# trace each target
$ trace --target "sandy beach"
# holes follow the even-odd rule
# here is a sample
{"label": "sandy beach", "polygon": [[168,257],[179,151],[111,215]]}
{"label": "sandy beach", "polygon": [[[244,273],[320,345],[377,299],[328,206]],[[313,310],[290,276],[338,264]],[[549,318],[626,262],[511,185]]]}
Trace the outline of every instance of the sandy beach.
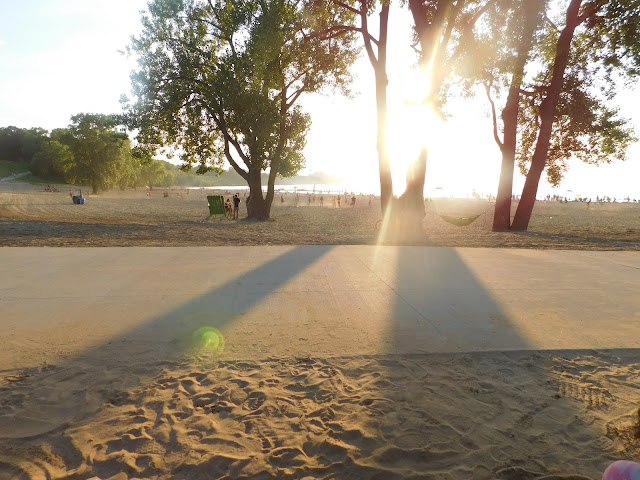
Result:
{"label": "sandy beach", "polygon": [[[274,201],[271,222],[223,221],[209,220],[206,196],[199,189],[181,197],[164,198],[160,193],[147,198],[144,191],[112,192],[87,197],[85,205],[73,205],[66,189],[57,193],[43,192],[41,187],[11,183],[0,184],[0,246],[208,246],[231,245],[342,245],[375,244],[377,237],[376,224],[381,218],[379,201],[374,201],[372,207],[368,207],[368,197],[358,197],[355,207],[337,208],[333,197],[326,197],[323,208],[319,206],[319,194],[315,203],[309,204],[306,196],[301,196],[300,206],[296,208],[294,194],[288,194],[283,205],[278,195]],[[538,202],[535,207],[528,232],[514,233],[491,233],[493,207],[486,200],[464,199],[434,199],[427,203],[424,224],[428,246],[475,247],[499,247],[606,250],[640,250],[640,203],[581,203]],[[482,215],[470,226],[460,227],[444,222],[438,214],[458,216]],[[244,201],[239,216],[246,216]]]}
{"label": "sandy beach", "polygon": [[[547,352],[406,356],[343,357],[330,359],[296,358],[210,363],[203,361],[166,362],[160,372],[142,386],[129,386],[121,379],[145,372],[144,365],[105,374],[100,367],[83,365],[47,365],[4,378],[0,392],[4,417],[20,407],[26,398],[39,396],[42,405],[60,389],[75,389],[75,400],[51,412],[51,431],[29,435],[27,425],[0,440],[0,478],[98,478],[267,479],[286,478],[361,479],[471,478],[486,479],[597,479],[610,462],[619,458],[638,459],[640,448],[633,432],[640,374],[637,352],[613,352]],[[68,420],[79,402],[87,412],[79,421]]]}
{"label": "sandy beach", "polygon": [[[140,249],[139,259],[154,265],[148,281],[175,290],[171,304],[163,291],[143,299],[145,316],[135,309],[137,277],[125,280],[137,266],[110,253],[96,256],[91,248],[78,249],[77,259],[58,263],[59,249],[46,249],[49,261],[30,261],[30,249],[5,248],[0,296],[4,310],[0,340],[0,479],[381,479],[599,479],[607,465],[616,459],[640,460],[640,441],[637,430],[640,393],[640,348],[537,348],[533,342],[537,326],[525,324],[509,333],[523,340],[513,349],[411,353],[399,346],[419,337],[423,325],[410,319],[419,314],[402,288],[415,289],[415,301],[438,302],[442,294],[425,300],[417,287],[432,275],[407,261],[403,273],[370,267],[347,253],[339,263],[329,246],[322,263],[306,250],[278,251],[254,273],[240,254],[233,270],[216,270],[216,255],[207,256],[197,280],[188,278],[179,267],[180,249],[170,249],[170,264],[152,263],[157,249]],[[31,186],[4,184],[0,196],[0,246],[8,247],[172,247],[264,245],[375,245],[379,208],[359,197],[355,207],[307,206],[306,197],[296,209],[292,194],[274,203],[272,222],[220,221],[208,219],[206,200],[197,190],[180,198],[147,197],[143,192],[114,192],[88,197],[86,205],[73,205],[67,193],[44,193]],[[640,204],[537,203],[529,233],[491,234],[491,211],[484,200],[448,200],[428,201],[425,228],[431,246],[566,250],[640,250]],[[516,285],[505,285],[492,294],[487,284],[500,282],[499,266],[491,283],[461,260],[446,285],[470,284],[473,290],[467,305],[490,304],[504,314],[486,316],[488,322],[503,322],[518,315],[505,306]],[[223,354],[217,335],[185,339],[177,334],[199,324],[205,291],[212,304],[236,323],[219,326],[228,342]],[[340,348],[318,347],[297,351],[294,347],[322,334],[310,319],[323,318],[323,313],[342,326],[321,338],[329,346],[333,334]],[[540,322],[562,323],[567,315],[564,306],[521,306]],[[600,332],[616,327],[620,313],[602,301],[593,307],[583,302],[595,319],[601,314]],[[394,334],[367,329],[366,320],[376,315],[406,322],[407,332]],[[553,297],[562,288],[569,299],[583,278],[573,272],[562,278],[551,278],[545,287]],[[633,289],[637,271],[635,252],[619,252],[625,257],[619,288]],[[455,227],[441,220],[437,213],[468,215],[487,211],[469,227]],[[283,320],[272,315],[281,308],[297,329],[274,338],[269,327]],[[446,330],[448,319],[473,314],[443,302],[441,328]],[[52,310],[53,299],[80,304],[74,316]],[[303,303],[323,290],[346,305]],[[629,346],[638,339],[637,312],[626,319]],[[600,271],[591,256],[571,261],[598,277]],[[387,312],[378,283],[396,295]],[[351,348],[343,346],[354,323],[361,329]],[[529,281],[541,282],[546,266],[540,265]],[[191,342],[214,350],[185,348]],[[38,267],[41,277],[27,272]],[[238,339],[255,338],[254,345]],[[364,349],[378,343],[386,348]]]}

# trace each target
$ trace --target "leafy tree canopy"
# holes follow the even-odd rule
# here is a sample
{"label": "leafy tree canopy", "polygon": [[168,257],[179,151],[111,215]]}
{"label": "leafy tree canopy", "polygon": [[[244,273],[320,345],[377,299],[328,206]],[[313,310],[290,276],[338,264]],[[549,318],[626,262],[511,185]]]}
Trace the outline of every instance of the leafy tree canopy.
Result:
{"label": "leafy tree canopy", "polygon": [[333,87],[346,91],[350,78],[349,67],[356,58],[353,35],[348,32],[336,38],[327,39],[313,34],[333,22],[350,22],[350,14],[319,0],[250,0],[213,2],[194,0],[153,0],[142,20],[144,32],[133,40],[129,50],[138,56],[139,69],[132,76],[135,103],[126,106],[128,123],[139,131],[138,141],[149,153],[168,146],[167,154],[179,156],[186,168],[197,165],[199,173],[221,169],[226,159],[250,185],[254,196],[261,195],[260,172],[269,169],[274,175],[293,176],[304,164],[303,150],[310,119],[296,103],[301,94]]}
{"label": "leafy tree canopy", "polygon": [[[149,4],[149,13],[143,17],[144,31],[140,37],[132,39],[131,51],[139,56],[140,69],[132,75],[136,103],[129,106],[129,120],[140,130],[139,141],[152,148],[172,146],[183,162],[190,165],[199,164],[202,172],[221,166],[225,158],[229,160],[229,147],[242,159],[246,171],[249,163],[262,170],[268,168],[275,156],[287,158],[297,152],[310,120],[293,104],[303,92],[316,92],[331,85],[346,90],[350,77],[348,67],[355,58],[350,41],[327,42],[314,39],[310,33],[323,22],[329,22],[329,12],[323,11],[321,2],[302,2],[289,0],[208,2],[192,0],[177,1],[155,0]],[[280,168],[286,174],[301,167],[302,158],[293,156],[288,168],[281,162]],[[286,114],[282,125],[282,113]]]}
{"label": "leafy tree canopy", "polygon": [[[627,147],[637,140],[627,122],[611,103],[622,78],[632,78],[638,75],[640,62],[640,0],[586,0],[582,2],[579,23],[573,41],[555,114],[545,169],[549,183],[559,185],[567,169],[569,158],[577,158],[587,163],[597,164],[624,159]],[[558,41],[565,13],[565,8],[559,8],[557,18],[551,14],[552,8],[565,7],[568,2],[551,2],[540,0],[542,14],[538,19],[533,41],[527,53],[526,65],[520,74],[515,64],[522,42],[519,33],[527,19],[525,7],[530,0],[496,0],[488,11],[483,23],[476,33],[473,47],[469,49],[458,66],[458,80],[468,92],[478,83],[485,84],[489,94],[504,99],[515,74],[522,75],[519,99],[517,161],[521,173],[526,175],[535,149],[540,127],[541,106],[547,94],[552,75]]]}

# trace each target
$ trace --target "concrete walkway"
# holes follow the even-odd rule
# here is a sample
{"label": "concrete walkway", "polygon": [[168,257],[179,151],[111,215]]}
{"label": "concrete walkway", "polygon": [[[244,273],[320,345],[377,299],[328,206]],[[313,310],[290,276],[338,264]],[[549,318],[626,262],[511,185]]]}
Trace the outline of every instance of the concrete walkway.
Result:
{"label": "concrete walkway", "polygon": [[157,360],[186,353],[192,347],[194,331],[207,326],[221,330],[226,343],[222,359],[256,359],[287,356],[333,356],[394,353],[451,352],[535,349],[591,349],[640,348],[640,252],[617,252],[354,246],[294,246],[286,247],[103,248],[0,248],[0,371],[8,371],[81,355],[98,359],[103,352],[126,346],[127,361]]}

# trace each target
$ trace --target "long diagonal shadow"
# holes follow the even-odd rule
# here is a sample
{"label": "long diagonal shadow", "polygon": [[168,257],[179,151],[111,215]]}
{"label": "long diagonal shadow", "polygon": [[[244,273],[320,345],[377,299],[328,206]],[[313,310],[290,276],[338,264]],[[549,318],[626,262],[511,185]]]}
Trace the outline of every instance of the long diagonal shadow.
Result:
{"label": "long diagonal shadow", "polygon": [[[60,429],[95,412],[104,402],[116,393],[134,387],[146,378],[154,376],[165,366],[174,365],[179,357],[190,351],[194,343],[201,343],[203,339],[193,337],[204,328],[205,333],[214,329],[221,332],[213,345],[219,354],[225,329],[249,311],[274,295],[294,278],[330,251],[331,245],[311,248],[295,247],[257,267],[219,286],[201,293],[169,311],[162,310],[134,328],[121,333],[116,337],[79,353],[54,366],[47,365],[24,372],[18,382],[6,384],[0,391],[0,405],[11,406],[0,413],[0,440],[32,437]],[[110,291],[124,303],[119,307],[123,315],[127,315],[128,302],[133,292],[124,292],[116,288]],[[81,392],[73,389],[79,376],[86,387]],[[76,267],[80,266],[90,252],[81,252]],[[159,302],[157,297],[146,300],[150,304]],[[168,268],[175,276],[177,268],[173,266]],[[113,278],[108,277],[97,280],[107,282]]]}
{"label": "long diagonal shadow", "polygon": [[[122,471],[137,477],[168,473],[179,478],[378,478],[382,479],[453,478],[537,479],[595,477],[617,453],[600,428],[613,398],[602,379],[610,363],[632,374],[639,366],[629,360],[638,350],[585,351],[571,349],[541,351],[534,325],[523,324],[496,285],[502,266],[479,262],[474,250],[410,247],[294,248],[254,269],[190,293],[182,304],[156,310],[142,324],[51,369],[44,369],[0,391],[0,407],[11,410],[0,414],[0,446],[30,445],[26,433],[45,439],[56,452],[77,452],[69,463],[87,468],[78,478],[99,475],[105,478]],[[221,329],[231,360],[208,365],[180,359],[191,347],[192,333],[203,326]],[[96,458],[81,458],[82,445],[98,436],[101,421],[117,427],[89,449]],[[293,331],[285,338],[269,339],[269,323],[285,325]],[[527,319],[541,318],[547,305],[520,302],[535,313]],[[64,392],[64,385],[75,386],[79,376],[87,385],[81,392]],[[21,420],[20,435],[11,437],[9,418]],[[524,297],[524,289],[501,284],[513,296]],[[544,266],[536,270],[536,282],[546,278]],[[255,351],[246,359],[248,342],[256,341]],[[614,370],[613,381],[623,382],[625,373]],[[276,318],[272,313],[289,309],[288,318]],[[281,350],[278,358],[270,359],[271,346]],[[308,340],[310,355],[298,356]],[[126,286],[108,293],[123,296]],[[287,339],[292,340],[292,352],[287,352]],[[21,459],[29,462],[27,449]],[[0,451],[0,474],[4,459]]]}
{"label": "long diagonal shadow", "polygon": [[[614,400],[605,386],[597,384],[598,370],[605,371],[609,361],[614,367],[633,359],[638,350],[600,352],[579,350],[541,351],[520,328],[516,327],[511,316],[453,248],[432,249],[401,247],[387,254],[398,254],[395,271],[377,270],[375,260],[370,266],[396,293],[390,316],[388,356],[382,357],[381,366],[385,374],[378,381],[380,389],[369,394],[374,400],[378,394],[382,401],[371,401],[371,410],[377,413],[374,430],[386,437],[386,445],[362,453],[368,465],[374,465],[389,478],[412,478],[417,475],[431,476],[446,472],[453,478],[565,478],[592,478],[599,475],[616,456],[596,418]],[[575,445],[568,444],[567,438],[575,440]]]}

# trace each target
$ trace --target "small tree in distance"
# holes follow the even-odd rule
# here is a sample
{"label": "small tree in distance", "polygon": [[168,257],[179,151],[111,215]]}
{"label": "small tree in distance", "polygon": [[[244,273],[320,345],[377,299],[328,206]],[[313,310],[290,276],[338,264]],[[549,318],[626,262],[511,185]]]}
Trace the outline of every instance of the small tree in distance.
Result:
{"label": "small tree in distance", "polygon": [[93,193],[121,186],[121,180],[135,162],[131,152],[131,145],[127,135],[119,130],[120,120],[118,116],[98,114],[79,114],[72,117],[68,132],[68,137],[67,141],[73,154],[73,160],[65,175],[70,183],[91,185]]}

